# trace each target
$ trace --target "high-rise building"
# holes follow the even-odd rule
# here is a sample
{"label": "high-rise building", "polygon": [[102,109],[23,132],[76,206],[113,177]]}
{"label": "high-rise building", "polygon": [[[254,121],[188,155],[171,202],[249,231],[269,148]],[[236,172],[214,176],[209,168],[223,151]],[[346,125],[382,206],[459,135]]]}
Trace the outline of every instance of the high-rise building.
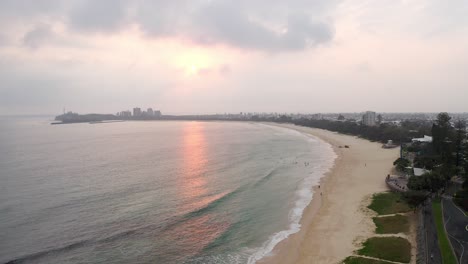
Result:
{"label": "high-rise building", "polygon": [[133,108],[133,115],[134,117],[138,117],[142,115],[141,109],[137,107],[135,108]]}
{"label": "high-rise building", "polygon": [[147,113],[148,116],[153,116],[154,114],[154,112],[152,108],[148,108],[146,113]]}
{"label": "high-rise building", "polygon": [[121,117],[130,117],[131,116],[131,112],[129,111],[121,111],[120,114]]}
{"label": "high-rise building", "polygon": [[376,124],[376,113],[371,111],[366,111],[362,117],[362,124],[368,126],[375,126]]}

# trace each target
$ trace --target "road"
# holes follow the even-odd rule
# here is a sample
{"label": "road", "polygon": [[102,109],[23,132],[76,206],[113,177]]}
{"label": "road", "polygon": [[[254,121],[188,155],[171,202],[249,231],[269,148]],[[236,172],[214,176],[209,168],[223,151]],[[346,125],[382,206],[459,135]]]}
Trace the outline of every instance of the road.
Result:
{"label": "road", "polygon": [[460,264],[468,264],[468,217],[457,207],[456,207],[451,198],[445,198],[442,200],[443,206],[443,211],[446,230],[449,236],[450,240],[458,259]]}

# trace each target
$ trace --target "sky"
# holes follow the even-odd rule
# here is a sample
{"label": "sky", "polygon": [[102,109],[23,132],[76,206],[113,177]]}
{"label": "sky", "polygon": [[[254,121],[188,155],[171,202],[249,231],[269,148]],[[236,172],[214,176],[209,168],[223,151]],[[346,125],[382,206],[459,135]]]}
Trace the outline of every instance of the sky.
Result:
{"label": "sky", "polygon": [[166,0],[0,0],[0,115],[31,114],[60,114],[63,110],[81,113],[112,113],[137,107],[159,109],[164,114],[199,114],[249,112],[314,113],[323,112],[357,112],[372,110],[379,112],[468,112],[468,1],[464,0],[289,0]]}

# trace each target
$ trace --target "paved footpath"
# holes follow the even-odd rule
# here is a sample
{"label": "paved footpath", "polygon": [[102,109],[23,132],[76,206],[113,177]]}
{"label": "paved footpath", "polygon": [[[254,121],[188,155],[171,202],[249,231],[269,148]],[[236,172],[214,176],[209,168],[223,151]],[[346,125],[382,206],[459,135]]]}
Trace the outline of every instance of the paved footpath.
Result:
{"label": "paved footpath", "polygon": [[443,206],[443,211],[445,226],[451,242],[460,264],[468,264],[468,217],[457,207],[456,207],[451,198],[445,198],[442,200]]}

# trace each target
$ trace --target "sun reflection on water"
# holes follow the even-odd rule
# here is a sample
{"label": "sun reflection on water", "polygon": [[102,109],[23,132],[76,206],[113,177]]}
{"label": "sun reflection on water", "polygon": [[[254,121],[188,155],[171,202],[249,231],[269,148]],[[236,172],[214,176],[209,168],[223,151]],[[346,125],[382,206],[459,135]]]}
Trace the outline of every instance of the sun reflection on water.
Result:
{"label": "sun reflection on water", "polygon": [[203,122],[185,122],[183,130],[182,156],[183,160],[181,174],[178,178],[178,185],[180,192],[180,198],[184,201],[178,208],[180,212],[190,213],[190,217],[186,219],[169,231],[168,235],[181,237],[179,243],[186,245],[187,255],[194,255],[199,253],[207,246],[214,241],[230,227],[230,222],[224,219],[216,212],[209,210],[201,212],[200,209],[205,209],[212,203],[225,196],[228,192],[217,193],[213,190],[209,188],[209,183],[207,178],[208,154],[208,142],[204,131],[205,127]]}
{"label": "sun reflection on water", "polygon": [[[182,169],[182,173],[179,184],[180,186],[182,198],[185,200],[190,200],[198,198],[208,195],[206,174],[207,156],[207,142],[205,136],[203,123],[199,122],[188,122],[184,124],[183,133],[183,145],[182,150],[183,164],[181,164]],[[199,203],[204,201],[201,201],[196,203]]]}

